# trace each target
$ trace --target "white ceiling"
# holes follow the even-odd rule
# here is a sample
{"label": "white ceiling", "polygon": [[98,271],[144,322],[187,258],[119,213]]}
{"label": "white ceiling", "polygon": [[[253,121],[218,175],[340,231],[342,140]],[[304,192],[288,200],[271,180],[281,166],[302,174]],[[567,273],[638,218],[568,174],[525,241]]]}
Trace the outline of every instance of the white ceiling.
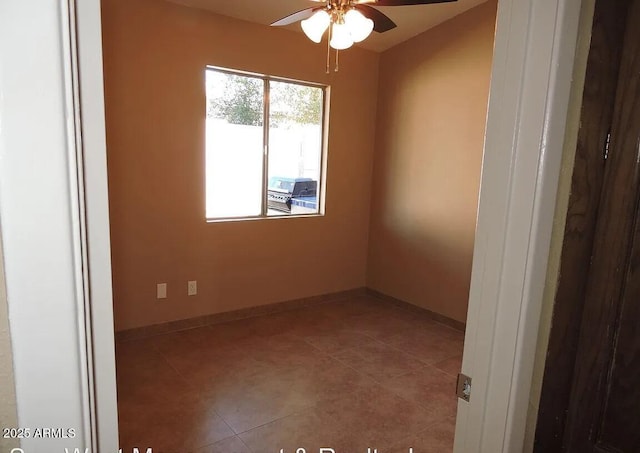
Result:
{"label": "white ceiling", "polygon": [[[382,34],[374,32],[371,36],[358,45],[364,48],[380,52],[392,47],[482,3],[487,0],[459,0],[451,3],[412,6],[384,7],[378,8],[394,21],[399,27]],[[169,0],[169,1],[191,7],[208,10],[218,14],[252,22],[268,25],[287,15],[317,4],[308,0]],[[287,27],[302,32],[299,23]]]}

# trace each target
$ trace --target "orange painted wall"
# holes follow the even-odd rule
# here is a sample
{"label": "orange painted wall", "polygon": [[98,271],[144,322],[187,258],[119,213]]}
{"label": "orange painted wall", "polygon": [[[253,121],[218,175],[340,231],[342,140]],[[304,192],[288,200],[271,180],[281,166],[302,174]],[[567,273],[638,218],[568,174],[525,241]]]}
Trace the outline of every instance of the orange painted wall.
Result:
{"label": "orange painted wall", "polygon": [[[107,138],[115,321],[118,330],[355,288],[365,286],[369,220],[369,206],[374,146],[379,54],[354,48],[341,54],[341,71],[327,76],[324,72],[325,51],[322,45],[314,45],[302,34],[244,22],[157,0],[103,0],[102,5]],[[332,97],[327,178],[326,211],[325,217],[218,223],[204,222],[204,172],[205,106],[204,71],[206,64],[329,84]],[[168,283],[168,299],[159,301],[155,297],[156,283]],[[198,296],[187,296],[187,280],[198,280]]]}
{"label": "orange painted wall", "polygon": [[490,79],[497,1],[492,0],[381,54],[380,64],[378,110],[367,283],[373,289],[460,321],[466,320],[484,134]]}

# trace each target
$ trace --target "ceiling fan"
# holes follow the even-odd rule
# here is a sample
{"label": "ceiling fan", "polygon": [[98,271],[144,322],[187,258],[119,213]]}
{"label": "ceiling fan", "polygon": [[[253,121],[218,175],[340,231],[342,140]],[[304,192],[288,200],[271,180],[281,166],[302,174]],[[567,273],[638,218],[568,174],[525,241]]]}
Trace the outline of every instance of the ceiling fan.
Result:
{"label": "ceiling fan", "polygon": [[307,37],[316,43],[320,43],[326,30],[329,29],[329,35],[328,46],[338,50],[348,49],[356,42],[362,41],[368,37],[372,31],[383,33],[395,28],[396,24],[387,16],[372,6],[379,6],[383,7],[396,6],[421,5],[451,2],[458,0],[310,0],[323,5],[307,8],[287,16],[271,24],[273,26],[285,26],[300,21],[303,30]]}

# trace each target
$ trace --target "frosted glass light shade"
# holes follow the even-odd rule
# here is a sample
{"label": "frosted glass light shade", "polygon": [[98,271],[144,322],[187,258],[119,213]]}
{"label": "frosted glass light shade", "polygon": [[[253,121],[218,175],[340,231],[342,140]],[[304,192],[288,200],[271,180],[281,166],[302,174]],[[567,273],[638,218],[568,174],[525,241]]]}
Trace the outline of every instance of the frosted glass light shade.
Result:
{"label": "frosted glass light shade", "polygon": [[330,25],[330,15],[324,10],[319,10],[309,18],[301,21],[301,25],[304,32],[309,39],[317,43],[320,43],[324,33]]}
{"label": "frosted glass light shade", "polygon": [[335,49],[340,50],[346,49],[352,46],[354,42],[350,32],[349,28],[346,23],[342,24],[338,23],[334,23],[332,30],[332,38],[330,42],[330,46]]}
{"label": "frosted glass light shade", "polygon": [[344,15],[344,21],[348,28],[352,39],[355,42],[361,42],[369,36],[373,30],[374,24],[372,20],[366,17],[361,13],[355,9],[351,9]]}

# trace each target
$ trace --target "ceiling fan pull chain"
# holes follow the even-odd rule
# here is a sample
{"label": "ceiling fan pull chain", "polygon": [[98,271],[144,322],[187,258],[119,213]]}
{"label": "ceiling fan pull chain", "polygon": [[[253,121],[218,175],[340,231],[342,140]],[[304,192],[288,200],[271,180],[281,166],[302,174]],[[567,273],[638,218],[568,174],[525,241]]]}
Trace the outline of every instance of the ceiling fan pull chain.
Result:
{"label": "ceiling fan pull chain", "polygon": [[339,70],[339,51],[340,50],[336,49],[336,55],[335,68],[335,72],[338,72]]}
{"label": "ceiling fan pull chain", "polygon": [[330,43],[332,36],[332,28],[330,25],[329,29],[327,43],[327,55],[326,70],[326,74],[330,74]]}

